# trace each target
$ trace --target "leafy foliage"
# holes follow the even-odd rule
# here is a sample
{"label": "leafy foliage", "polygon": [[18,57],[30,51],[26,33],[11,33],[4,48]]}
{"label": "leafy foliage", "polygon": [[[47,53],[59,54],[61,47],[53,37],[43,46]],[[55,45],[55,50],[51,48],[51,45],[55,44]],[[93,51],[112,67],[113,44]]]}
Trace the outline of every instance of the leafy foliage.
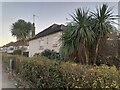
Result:
{"label": "leafy foliage", "polygon": [[54,59],[59,60],[61,59],[60,54],[52,50],[47,49],[45,50],[42,52],[41,51],[41,55],[46,57],[50,59]]}
{"label": "leafy foliage", "polygon": [[105,89],[120,89],[120,71],[115,68],[117,67],[113,66],[108,66],[104,65],[93,67],[93,66],[76,64],[76,63],[60,61],[60,62],[54,60],[50,60],[44,57],[39,56],[37,57],[29,58],[17,56],[7,56],[3,56],[3,63],[8,66],[7,62],[9,62],[9,58],[13,58],[14,57],[16,62],[16,66],[17,66],[14,70],[17,75],[24,80],[25,80],[30,83],[33,83],[31,84],[32,86],[30,87],[37,88],[74,88],[88,88]]}
{"label": "leafy foliage", "polygon": [[14,50],[13,55],[21,55],[22,50],[18,49],[20,50]]}
{"label": "leafy foliage", "polygon": [[115,30],[113,25],[112,24],[112,20],[113,16],[112,13],[112,9],[110,8],[105,4],[104,3],[101,7],[97,8],[96,7],[96,12],[91,12],[91,16],[92,15],[94,19],[93,30],[95,34],[95,38],[93,43],[95,44],[93,47],[93,54],[94,52],[93,57],[93,64],[97,63],[96,62],[96,61],[98,54],[99,48],[102,38],[105,38],[109,32]]}
{"label": "leafy foliage", "polygon": [[40,54],[43,56],[50,58],[52,53],[52,51],[50,50],[45,50]]}
{"label": "leafy foliage", "polygon": [[97,8],[95,12],[91,12],[88,10],[83,9],[79,8],[75,10],[75,14],[74,12],[73,15],[70,16],[74,19],[73,20],[70,24],[68,24],[63,32],[61,39],[62,43],[61,47],[60,52],[64,58],[64,59],[68,59],[72,58],[74,60],[83,64],[89,64],[96,65],[96,61],[97,59],[100,46],[103,39],[106,41],[108,39],[106,38],[110,31],[114,31],[115,29],[115,27],[113,25],[113,21],[112,21],[114,17],[113,17],[112,13],[112,9],[111,9],[105,4],[103,4],[103,5],[98,8]]}
{"label": "leafy foliage", "polygon": [[27,22],[21,19],[20,18],[17,22],[13,23],[11,31],[13,37],[14,35],[17,39],[18,40],[25,40],[25,39],[30,37],[30,33],[31,33],[33,27],[31,23],[29,22]]}

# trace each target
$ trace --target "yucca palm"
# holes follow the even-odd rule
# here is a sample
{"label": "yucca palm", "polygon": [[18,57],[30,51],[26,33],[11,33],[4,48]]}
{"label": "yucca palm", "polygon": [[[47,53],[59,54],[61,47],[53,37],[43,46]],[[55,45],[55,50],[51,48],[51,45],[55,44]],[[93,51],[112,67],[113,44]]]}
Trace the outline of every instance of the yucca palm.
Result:
{"label": "yucca palm", "polygon": [[[88,43],[89,42],[93,40],[94,36],[94,34],[92,30],[90,29],[92,29],[90,24],[91,22],[91,16],[89,16],[89,10],[83,10],[85,9],[81,10],[83,9],[77,9],[75,13],[76,14],[71,15],[73,19],[74,25],[72,27],[66,28],[69,30],[67,31],[64,30],[63,36],[64,36],[62,45],[63,43],[64,47],[62,48],[66,48],[65,49],[69,47],[67,46],[71,47],[72,50],[73,48],[72,53],[75,49],[78,53],[78,57],[82,56],[82,57],[84,60],[83,64],[84,62],[84,64],[88,64],[89,58],[89,52],[87,47]],[[82,53],[80,49],[83,49],[83,51]]]}
{"label": "yucca palm", "polygon": [[76,41],[78,46],[78,52],[81,51],[79,49],[82,48],[83,50],[82,54],[83,52],[85,56],[84,60],[85,58],[85,64],[88,64],[89,60],[89,53],[88,46],[87,48],[88,43],[92,41],[94,37],[94,34],[91,27],[91,16],[89,14],[89,10],[83,10],[85,9],[81,10],[83,9],[78,9],[76,10],[76,14],[75,14],[71,17],[75,20],[74,21],[77,25],[77,29],[74,31],[77,33],[74,33],[74,37],[76,37]]}
{"label": "yucca palm", "polygon": [[97,63],[96,62],[96,60],[98,53],[99,47],[101,39],[105,37],[109,32],[113,30],[112,21],[113,16],[112,15],[112,9],[108,8],[109,7],[105,4],[102,5],[102,6],[96,9],[96,12],[91,12],[92,15],[94,19],[94,20],[93,24],[94,22],[93,26],[94,25],[92,30],[93,30],[95,34],[94,45],[95,43],[94,47],[95,45],[94,49],[95,47],[94,51],[93,60],[93,64]]}
{"label": "yucca palm", "polygon": [[[60,52],[64,58],[65,59],[69,59],[69,58],[73,53],[74,52],[76,47],[75,44],[72,39],[73,39],[71,36],[73,32],[73,31],[75,28],[76,27],[71,24],[73,23],[69,23],[64,29],[63,34],[62,32],[62,36],[60,40],[62,41],[61,45]],[[71,58],[72,58],[72,57],[71,56]]]}

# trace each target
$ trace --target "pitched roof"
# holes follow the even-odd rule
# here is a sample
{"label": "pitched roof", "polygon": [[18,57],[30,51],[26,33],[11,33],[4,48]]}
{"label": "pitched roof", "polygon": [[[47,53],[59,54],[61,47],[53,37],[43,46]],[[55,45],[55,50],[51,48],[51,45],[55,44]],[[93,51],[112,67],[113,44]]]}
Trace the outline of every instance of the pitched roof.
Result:
{"label": "pitched roof", "polygon": [[3,46],[4,47],[13,46],[14,42],[11,42]]}
{"label": "pitched roof", "polygon": [[29,46],[28,41],[27,39],[23,44],[23,41],[21,40],[14,42],[14,46],[23,46],[21,45],[28,46],[28,44]]}
{"label": "pitched roof", "polygon": [[64,26],[65,27],[62,23],[61,25],[56,24],[54,24],[52,25],[39,33],[36,35],[34,35],[36,36],[29,40],[33,40],[36,39],[40,37],[46,36],[52,34],[62,31],[63,31]]}
{"label": "pitched roof", "polygon": [[11,42],[3,46],[3,47],[16,46],[22,46],[22,45],[26,46],[30,45],[28,44],[28,40],[26,40],[23,44],[23,41],[21,40],[19,40],[15,42]]}

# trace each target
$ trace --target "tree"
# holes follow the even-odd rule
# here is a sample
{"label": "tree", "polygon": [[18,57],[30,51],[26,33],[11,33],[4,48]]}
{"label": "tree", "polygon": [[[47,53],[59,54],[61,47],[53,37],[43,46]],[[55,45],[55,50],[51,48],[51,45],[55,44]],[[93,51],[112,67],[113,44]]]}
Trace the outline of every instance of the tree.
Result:
{"label": "tree", "polygon": [[94,31],[95,35],[94,43],[94,47],[93,52],[94,50],[93,54],[94,52],[93,57],[93,64],[97,63],[96,62],[97,54],[98,56],[99,47],[101,39],[106,37],[109,32],[113,30],[113,27],[111,23],[112,23],[112,17],[113,19],[112,12],[111,13],[112,9],[108,8],[109,7],[105,4],[103,4],[102,7],[97,8],[96,11],[97,12],[91,12],[94,19],[93,25],[94,25],[92,30]]}
{"label": "tree", "polygon": [[21,19],[18,20],[18,21],[12,24],[12,29],[11,30],[12,36],[13,36],[17,38],[17,40],[24,40],[30,37],[30,34],[32,31],[33,26],[32,25],[30,22],[27,22]]}
{"label": "tree", "polygon": [[18,21],[12,24],[12,29],[11,30],[12,36],[16,37],[18,39],[16,40],[20,40],[23,41],[22,52],[21,54],[23,55],[24,44],[26,40],[26,39],[30,38],[31,35],[30,35],[32,31],[33,27],[31,23],[29,22],[27,22],[21,19],[18,20]]}
{"label": "tree", "polygon": [[[62,41],[63,47],[62,45],[63,50],[66,54],[70,54],[68,53],[69,51],[71,55],[73,53],[77,53],[76,54],[75,56],[78,58],[76,59],[80,59],[80,55],[82,59],[82,63],[84,64],[88,64],[89,60],[89,51],[87,47],[88,43],[89,43],[93,40],[94,36],[94,32],[92,31],[91,24],[91,17],[88,12],[90,11],[88,10],[84,10],[83,8],[83,10],[79,8],[79,9],[76,10],[75,14],[71,15],[71,16],[73,19],[73,23],[74,23],[72,27],[72,23],[67,29],[69,30],[64,30],[63,32]],[[83,51],[82,53],[80,49],[83,49]]]}
{"label": "tree", "polygon": [[60,40],[62,41],[61,45],[60,52],[62,56],[63,58],[64,56],[64,59],[74,58],[72,54],[76,51],[76,46],[73,39],[75,38],[71,37],[72,34],[76,27],[71,23],[70,23],[65,27]]}
{"label": "tree", "polygon": [[93,12],[89,13],[89,10],[79,9],[76,10],[75,14],[71,15],[73,19],[73,22],[66,26],[66,28],[63,32],[61,40],[62,40],[61,51],[64,57],[80,60],[81,58],[81,62],[84,64],[91,64],[95,65],[96,64],[96,60],[98,55],[99,48],[102,44],[101,43],[107,40],[107,36],[111,31],[115,30],[115,27],[113,25],[114,21],[113,20],[117,19],[112,14],[112,9],[108,8],[109,7],[105,4],[102,5],[102,6],[96,9],[96,12]]}

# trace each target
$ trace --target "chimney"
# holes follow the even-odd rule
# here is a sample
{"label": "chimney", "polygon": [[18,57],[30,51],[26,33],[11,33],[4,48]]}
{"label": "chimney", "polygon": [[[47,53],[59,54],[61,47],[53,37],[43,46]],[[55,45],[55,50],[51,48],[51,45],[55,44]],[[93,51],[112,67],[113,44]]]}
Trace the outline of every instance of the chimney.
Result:
{"label": "chimney", "polygon": [[35,23],[33,21],[33,28],[32,33],[32,37],[35,37]]}

